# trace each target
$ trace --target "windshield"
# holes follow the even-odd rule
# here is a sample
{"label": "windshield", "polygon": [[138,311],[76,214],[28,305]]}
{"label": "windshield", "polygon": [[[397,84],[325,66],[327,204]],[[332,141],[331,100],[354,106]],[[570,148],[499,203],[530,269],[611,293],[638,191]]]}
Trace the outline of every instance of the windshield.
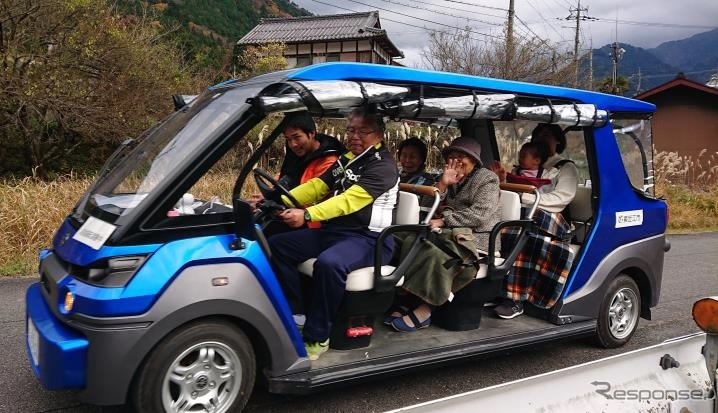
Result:
{"label": "windshield", "polygon": [[215,137],[237,121],[246,107],[246,90],[240,88],[227,90],[210,90],[201,95],[189,105],[171,115],[161,123],[153,128],[141,142],[130,152],[123,156],[122,151],[129,151],[129,145],[124,145],[115,156],[113,165],[107,165],[106,171],[102,171],[97,183],[90,191],[85,201],[79,204],[75,216],[79,219],[81,214],[99,214],[112,221],[131,212],[151,193],[185,169],[187,164],[194,161],[193,155],[199,153],[211,143]]}

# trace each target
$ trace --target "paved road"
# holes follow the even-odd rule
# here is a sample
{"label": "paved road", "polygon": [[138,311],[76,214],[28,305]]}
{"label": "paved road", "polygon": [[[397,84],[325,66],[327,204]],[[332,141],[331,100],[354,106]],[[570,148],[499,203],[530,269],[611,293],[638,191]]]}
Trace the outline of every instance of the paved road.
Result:
{"label": "paved road", "polygon": [[[661,299],[659,304],[653,311],[653,321],[641,320],[638,330],[628,345],[620,349],[608,350],[598,348],[586,340],[544,345],[529,354],[509,354],[487,360],[479,360],[455,366],[421,372],[389,380],[377,381],[303,397],[287,397],[272,395],[261,389],[256,390],[245,410],[252,412],[314,412],[320,409],[324,412],[367,412],[382,411],[467,391],[549,371],[658,343],[666,339],[698,331],[690,317],[691,304],[699,297],[718,294],[718,233],[670,236],[673,249],[666,255]],[[45,392],[33,377],[27,364],[24,348],[24,289],[34,279],[10,278],[0,280],[0,324],[3,333],[0,337],[0,341],[5,367],[0,370],[0,412],[127,412],[127,407],[101,408],[79,404],[74,392]]]}

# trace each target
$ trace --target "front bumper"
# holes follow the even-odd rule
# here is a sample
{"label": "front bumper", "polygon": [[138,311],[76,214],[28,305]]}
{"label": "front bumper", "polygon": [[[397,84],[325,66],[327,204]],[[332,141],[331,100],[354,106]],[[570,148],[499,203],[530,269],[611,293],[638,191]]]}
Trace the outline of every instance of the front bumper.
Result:
{"label": "front bumper", "polygon": [[34,374],[40,381],[44,388],[51,390],[84,388],[86,381],[87,354],[89,342],[83,335],[67,326],[54,316],[43,297],[41,283],[33,283],[26,292],[26,351]]}

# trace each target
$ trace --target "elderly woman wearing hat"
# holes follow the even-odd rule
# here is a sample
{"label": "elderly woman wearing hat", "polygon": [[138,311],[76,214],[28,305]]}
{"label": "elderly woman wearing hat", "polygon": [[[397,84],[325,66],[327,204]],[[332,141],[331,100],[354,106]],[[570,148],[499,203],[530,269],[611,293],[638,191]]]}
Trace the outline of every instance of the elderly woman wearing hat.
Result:
{"label": "elderly woman wearing hat", "polygon": [[[467,284],[475,277],[476,267],[465,264],[479,258],[479,252],[488,250],[489,232],[500,219],[499,202],[500,189],[497,176],[489,170],[482,167],[480,157],[481,147],[475,139],[467,137],[459,137],[441,152],[446,162],[435,186],[440,190],[442,201],[440,212],[430,222],[430,226],[437,231],[435,239],[422,242],[420,251],[406,275],[402,288],[417,300],[402,300],[415,303],[407,307],[398,307],[385,319],[385,323],[392,326],[396,331],[409,332],[430,326],[432,309],[445,303],[451,295]],[[412,241],[408,238],[402,242],[401,258],[408,254]]]}

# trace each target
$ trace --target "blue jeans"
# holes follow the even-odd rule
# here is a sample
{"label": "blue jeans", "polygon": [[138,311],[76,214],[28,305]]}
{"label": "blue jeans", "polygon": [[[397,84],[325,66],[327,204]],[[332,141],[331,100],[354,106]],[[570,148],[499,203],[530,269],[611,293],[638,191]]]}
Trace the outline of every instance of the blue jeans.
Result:
{"label": "blue jeans", "polygon": [[[268,239],[277,275],[293,313],[306,313],[307,319],[303,332],[304,340],[310,342],[323,342],[329,337],[332,321],[339,310],[345,289],[347,274],[356,269],[373,266],[376,242],[379,233],[366,230],[325,226],[318,229],[303,229],[275,235]],[[311,292],[311,302],[305,305],[301,286],[301,275],[296,268],[298,264],[316,256],[317,260],[314,265]],[[387,263],[391,258],[393,247],[393,239],[389,238],[383,247],[382,255],[383,263]]]}

